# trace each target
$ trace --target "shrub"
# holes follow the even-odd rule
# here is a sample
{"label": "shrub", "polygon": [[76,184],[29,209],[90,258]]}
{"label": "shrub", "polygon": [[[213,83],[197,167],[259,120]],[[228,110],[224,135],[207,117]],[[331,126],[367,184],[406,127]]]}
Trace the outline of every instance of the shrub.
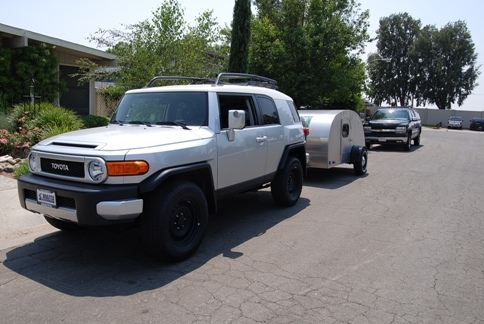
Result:
{"label": "shrub", "polygon": [[29,172],[28,162],[27,160],[23,160],[23,161],[16,165],[14,173],[14,177],[17,178]]}
{"label": "shrub", "polygon": [[34,123],[38,128],[44,129],[48,127],[52,127],[56,126],[60,129],[65,129],[66,132],[83,128],[83,123],[80,117],[74,112],[70,110],[63,108],[52,106],[43,108],[35,117]]}
{"label": "shrub", "polygon": [[15,129],[12,126],[10,121],[7,117],[7,113],[3,111],[0,111],[0,129],[3,129],[11,131]]}
{"label": "shrub", "polygon": [[109,118],[100,116],[88,115],[86,116],[81,116],[84,126],[84,128],[90,128],[104,126],[108,125],[109,121]]}

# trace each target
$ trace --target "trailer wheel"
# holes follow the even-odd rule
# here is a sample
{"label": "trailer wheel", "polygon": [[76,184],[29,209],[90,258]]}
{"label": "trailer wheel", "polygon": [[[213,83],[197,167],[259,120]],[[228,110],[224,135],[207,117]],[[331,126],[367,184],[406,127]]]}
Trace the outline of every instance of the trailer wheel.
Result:
{"label": "trailer wheel", "polygon": [[162,187],[153,193],[148,201],[147,211],[143,213],[140,224],[142,232],[143,243],[148,251],[158,258],[177,261],[185,259],[192,255],[199,247],[201,244],[208,221],[208,205],[203,191],[194,183],[187,181],[177,181],[169,183],[163,184]]}
{"label": "trailer wheel", "polygon": [[355,145],[352,149],[351,153],[352,161],[356,175],[363,175],[367,173],[368,155],[367,148],[364,146],[359,147]]}
{"label": "trailer wheel", "polygon": [[289,157],[283,169],[278,171],[274,179],[271,184],[271,193],[274,200],[278,205],[286,207],[293,206],[298,200],[302,191],[303,181],[303,172],[301,162],[295,157]]}

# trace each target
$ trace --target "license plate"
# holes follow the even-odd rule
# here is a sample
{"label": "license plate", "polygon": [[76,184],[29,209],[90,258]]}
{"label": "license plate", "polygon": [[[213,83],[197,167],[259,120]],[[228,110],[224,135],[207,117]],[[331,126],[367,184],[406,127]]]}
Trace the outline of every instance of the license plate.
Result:
{"label": "license plate", "polygon": [[379,142],[384,142],[387,141],[383,138],[379,138]]}
{"label": "license plate", "polygon": [[42,205],[50,207],[56,207],[56,196],[55,192],[49,190],[43,189],[37,189],[37,202]]}

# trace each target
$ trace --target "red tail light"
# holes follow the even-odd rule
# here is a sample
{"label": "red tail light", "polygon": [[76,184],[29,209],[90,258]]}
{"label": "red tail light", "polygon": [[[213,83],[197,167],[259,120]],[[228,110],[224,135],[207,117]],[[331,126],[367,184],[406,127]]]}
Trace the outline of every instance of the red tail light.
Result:
{"label": "red tail light", "polygon": [[303,131],[305,136],[308,136],[310,132],[308,127],[304,127],[303,125]]}

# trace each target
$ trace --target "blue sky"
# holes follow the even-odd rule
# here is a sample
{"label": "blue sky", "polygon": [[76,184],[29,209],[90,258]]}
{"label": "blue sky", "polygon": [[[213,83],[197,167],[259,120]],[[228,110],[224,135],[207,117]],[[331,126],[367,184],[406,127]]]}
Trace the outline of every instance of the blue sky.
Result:
{"label": "blue sky", "polygon": [[[87,38],[100,28],[109,29],[122,29],[122,25],[131,24],[150,18],[152,12],[163,2],[160,0],[143,0],[139,1],[127,0],[106,0],[102,1],[86,0],[75,2],[60,0],[25,0],[21,1],[1,0],[0,23],[91,47],[96,45],[88,42]],[[423,25],[434,25],[439,28],[450,22],[461,20],[466,22],[479,55],[478,61],[484,71],[484,18],[481,8],[481,0],[462,0],[458,1],[444,0],[359,0],[362,10],[370,10],[370,33],[373,37],[379,25],[379,19],[393,14],[406,12],[416,19],[420,19]],[[206,10],[213,10],[213,15],[222,26],[231,22],[235,0],[179,0],[185,11],[185,18],[190,24],[198,14]],[[484,111],[484,73],[478,81],[481,85],[475,88],[462,107],[452,107],[458,110],[473,110]],[[366,53],[375,52],[375,44],[368,44]]]}

